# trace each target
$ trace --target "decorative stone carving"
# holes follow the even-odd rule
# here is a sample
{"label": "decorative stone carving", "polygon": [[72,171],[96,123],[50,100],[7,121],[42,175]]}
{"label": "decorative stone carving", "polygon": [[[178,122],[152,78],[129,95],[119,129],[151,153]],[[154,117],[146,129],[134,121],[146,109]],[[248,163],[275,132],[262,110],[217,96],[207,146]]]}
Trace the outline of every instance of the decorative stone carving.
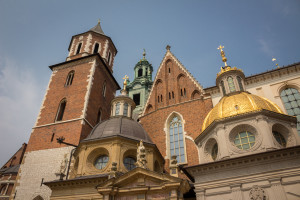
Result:
{"label": "decorative stone carving", "polygon": [[147,167],[146,166],[147,162],[146,157],[146,152],[145,148],[143,144],[143,142],[141,139],[140,144],[137,149],[137,162],[134,164],[138,167],[144,168],[146,169]]}
{"label": "decorative stone carving", "polygon": [[256,185],[254,185],[250,191],[249,195],[250,199],[251,200],[267,200],[267,197],[265,191],[263,189]]}

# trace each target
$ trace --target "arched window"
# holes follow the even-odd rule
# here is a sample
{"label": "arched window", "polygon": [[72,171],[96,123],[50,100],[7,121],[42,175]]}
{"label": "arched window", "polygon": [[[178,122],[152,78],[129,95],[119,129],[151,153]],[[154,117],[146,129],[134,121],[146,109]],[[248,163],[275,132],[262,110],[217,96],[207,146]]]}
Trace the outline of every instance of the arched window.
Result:
{"label": "arched window", "polygon": [[129,170],[129,171],[137,167],[135,166],[136,160],[132,157],[126,157],[123,162],[123,163],[127,170]]}
{"label": "arched window", "polygon": [[211,155],[213,160],[216,160],[218,153],[218,145],[216,142],[212,148],[212,150]]}
{"label": "arched window", "polygon": [[120,102],[118,102],[117,104],[116,102],[116,107],[115,114],[116,116],[120,114]]}
{"label": "arched window", "polygon": [[66,107],[66,103],[67,103],[65,99],[63,99],[60,104],[58,110],[56,118],[55,122],[56,121],[61,121],[63,118],[64,112]]}
{"label": "arched window", "polygon": [[183,96],[183,92],[181,88],[181,96]]}
{"label": "arched window", "polygon": [[128,103],[124,103],[124,106],[123,115],[126,116],[128,115]]}
{"label": "arched window", "polygon": [[158,95],[158,104],[160,101],[160,97]]}
{"label": "arched window", "polygon": [[184,95],[186,98],[186,89],[184,87]]}
{"label": "arched window", "polygon": [[138,70],[138,77],[141,77],[143,73],[143,69],[142,68]]}
{"label": "arched window", "polygon": [[73,85],[72,84],[72,83],[74,76],[74,71],[73,71],[69,72],[69,73],[66,80],[65,86]]}
{"label": "arched window", "polygon": [[183,135],[183,129],[181,120],[176,116],[175,115],[169,125],[169,129],[170,147],[170,156],[176,155],[178,163],[182,163],[186,162],[185,157],[185,147]]}
{"label": "arched window", "polygon": [[110,64],[111,58],[111,52],[109,52],[108,57],[108,64]]}
{"label": "arched window", "polygon": [[233,79],[230,75],[227,79],[229,88],[230,90],[230,92],[235,92],[236,90]]}
{"label": "arched window", "polygon": [[77,48],[76,55],[79,54],[81,49],[82,43],[79,43],[79,44]]}
{"label": "arched window", "polygon": [[171,99],[171,93],[169,91],[169,99]]}
{"label": "arched window", "polygon": [[104,82],[102,90],[102,94],[104,98],[106,94],[106,82]]}
{"label": "arched window", "polygon": [[101,113],[102,115],[101,109],[99,109],[97,117],[97,119],[96,123],[99,124],[97,123],[101,122]]}
{"label": "arched window", "polygon": [[161,102],[163,102],[163,98],[161,94]]}
{"label": "arched window", "polygon": [[282,134],[280,134],[280,133],[276,131],[272,131],[272,133],[274,137],[279,144],[284,147],[286,147],[286,141]]}
{"label": "arched window", "polygon": [[172,97],[174,100],[174,92],[172,90]]}
{"label": "arched window", "polygon": [[239,85],[240,91],[244,91],[241,77],[237,76],[237,80]]}
{"label": "arched window", "polygon": [[171,69],[169,67],[168,69],[169,73],[171,73]]}
{"label": "arched window", "polygon": [[98,53],[99,48],[99,44],[97,43],[95,43],[94,49],[93,53]]}
{"label": "arched window", "polygon": [[225,91],[224,81],[221,81],[221,84],[220,82],[223,94],[224,95],[226,95],[226,89]]}
{"label": "arched window", "polygon": [[297,126],[298,134],[300,134],[300,95],[298,91],[294,88],[288,88],[284,90],[283,90],[280,95],[283,102],[286,110],[289,115],[296,116],[297,118]]}

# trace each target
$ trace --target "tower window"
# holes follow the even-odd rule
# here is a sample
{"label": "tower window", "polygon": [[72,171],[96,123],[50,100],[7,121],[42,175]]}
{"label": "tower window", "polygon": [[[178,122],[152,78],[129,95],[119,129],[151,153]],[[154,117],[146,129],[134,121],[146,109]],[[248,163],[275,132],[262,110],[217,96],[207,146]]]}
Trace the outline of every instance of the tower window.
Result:
{"label": "tower window", "polygon": [[221,81],[221,86],[223,94],[224,95],[226,95],[226,89],[225,91],[224,81]]}
{"label": "tower window", "polygon": [[212,149],[211,155],[213,160],[216,160],[218,153],[218,145],[219,144],[215,143]]}
{"label": "tower window", "polygon": [[123,162],[123,163],[125,166],[127,170],[131,170],[137,167],[135,166],[136,160],[132,157],[126,157]]}
{"label": "tower window", "polygon": [[168,67],[168,72],[171,73],[171,69],[169,68]]}
{"label": "tower window", "polygon": [[128,103],[124,103],[123,111],[123,115],[127,117],[128,113]]}
{"label": "tower window", "polygon": [[169,99],[171,99],[171,93],[169,91]]}
{"label": "tower window", "polygon": [[174,92],[172,90],[172,97],[174,100]]}
{"label": "tower window", "polygon": [[72,84],[73,79],[74,75],[74,71],[73,71],[69,72],[69,73],[66,80],[65,86],[68,86]]}
{"label": "tower window", "polygon": [[184,87],[184,95],[186,98],[186,89]]}
{"label": "tower window", "polygon": [[146,68],[145,73],[146,77],[148,74],[148,68]]}
{"label": "tower window", "polygon": [[99,124],[97,123],[101,122],[101,115],[102,113],[100,108],[97,115],[97,119],[96,123]]}
{"label": "tower window", "polygon": [[111,56],[111,52],[109,52],[108,57],[108,64],[110,64]]}
{"label": "tower window", "polygon": [[140,105],[140,93],[136,94],[134,94],[133,97],[133,101],[135,102],[136,106]]}
{"label": "tower window", "polygon": [[161,94],[161,102],[163,102],[163,96]]}
{"label": "tower window", "polygon": [[139,69],[138,72],[138,77],[141,77],[143,73],[143,69]]}
{"label": "tower window", "polygon": [[94,47],[94,49],[93,53],[98,53],[99,48],[99,44],[97,42]]}
{"label": "tower window", "polygon": [[241,77],[237,76],[237,80],[239,85],[240,91],[244,91]]}
{"label": "tower window", "polygon": [[254,134],[251,134],[253,133],[247,131],[243,131],[243,132],[238,133],[235,138],[234,141],[235,146],[240,149],[246,150],[251,148],[255,143],[255,138]]}
{"label": "tower window", "polygon": [[76,55],[79,54],[81,49],[82,43],[79,43],[79,44],[77,48]]}
{"label": "tower window", "polygon": [[274,137],[279,144],[284,147],[286,147],[286,141],[284,137],[278,132],[276,131],[272,131],[272,133]]}
{"label": "tower window", "polygon": [[61,121],[63,118],[64,113],[66,105],[66,100],[64,100],[66,99],[62,100],[59,106],[57,114],[56,121]]}
{"label": "tower window", "polygon": [[176,116],[175,116],[170,123],[169,128],[170,147],[170,156],[176,155],[178,163],[182,163],[185,162],[185,148],[183,134],[183,129],[181,120]]}
{"label": "tower window", "polygon": [[106,94],[106,82],[104,82],[102,90],[102,94],[104,98]]}
{"label": "tower window", "polygon": [[236,90],[233,79],[230,75],[227,80],[228,81],[228,85],[230,90],[230,92],[235,92]]}
{"label": "tower window", "polygon": [[118,102],[117,104],[116,102],[116,107],[115,114],[116,116],[120,114],[120,102]]}
{"label": "tower window", "polygon": [[158,95],[158,104],[160,101],[160,97]]}
{"label": "tower window", "polygon": [[183,96],[183,92],[181,88],[181,96]]}

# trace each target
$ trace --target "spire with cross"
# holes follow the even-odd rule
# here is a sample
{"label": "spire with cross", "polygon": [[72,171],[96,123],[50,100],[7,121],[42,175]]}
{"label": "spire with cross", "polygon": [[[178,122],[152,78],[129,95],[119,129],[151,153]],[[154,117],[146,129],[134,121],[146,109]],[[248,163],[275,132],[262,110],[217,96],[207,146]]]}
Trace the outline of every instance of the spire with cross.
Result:
{"label": "spire with cross", "polygon": [[225,64],[225,69],[227,66],[227,58],[225,56],[225,52],[223,50],[224,46],[220,45],[217,49],[221,50],[220,51],[220,55],[221,53],[222,60]]}

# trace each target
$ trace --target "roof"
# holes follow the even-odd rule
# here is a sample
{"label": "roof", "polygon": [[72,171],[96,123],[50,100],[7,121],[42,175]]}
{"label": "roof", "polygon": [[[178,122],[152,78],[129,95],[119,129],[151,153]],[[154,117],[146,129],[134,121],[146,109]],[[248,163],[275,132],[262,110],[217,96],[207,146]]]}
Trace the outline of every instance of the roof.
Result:
{"label": "roof", "polygon": [[0,173],[3,174],[7,174],[18,173],[19,167],[20,169],[20,163],[19,165],[15,165],[11,167],[0,169]]}
{"label": "roof", "polygon": [[202,127],[202,131],[204,131],[209,125],[213,123],[213,121],[222,119],[238,115],[245,113],[254,112],[260,110],[267,110],[283,114],[283,113],[279,107],[274,103],[269,100],[259,96],[251,94],[247,92],[241,92],[237,93],[232,94],[234,95],[225,96],[221,99],[217,105],[209,112],[205,119]]}
{"label": "roof", "polygon": [[98,140],[106,138],[118,136],[122,137],[139,141],[142,140],[146,143],[153,144],[152,140],[143,128],[139,123],[129,118],[119,116],[121,117],[113,117],[108,120],[102,122],[94,127],[94,128],[85,140],[84,138],[83,142],[85,142],[93,140]]}
{"label": "roof", "polygon": [[100,20],[97,25],[90,29],[90,31],[92,31],[100,34],[105,35],[100,25]]}

